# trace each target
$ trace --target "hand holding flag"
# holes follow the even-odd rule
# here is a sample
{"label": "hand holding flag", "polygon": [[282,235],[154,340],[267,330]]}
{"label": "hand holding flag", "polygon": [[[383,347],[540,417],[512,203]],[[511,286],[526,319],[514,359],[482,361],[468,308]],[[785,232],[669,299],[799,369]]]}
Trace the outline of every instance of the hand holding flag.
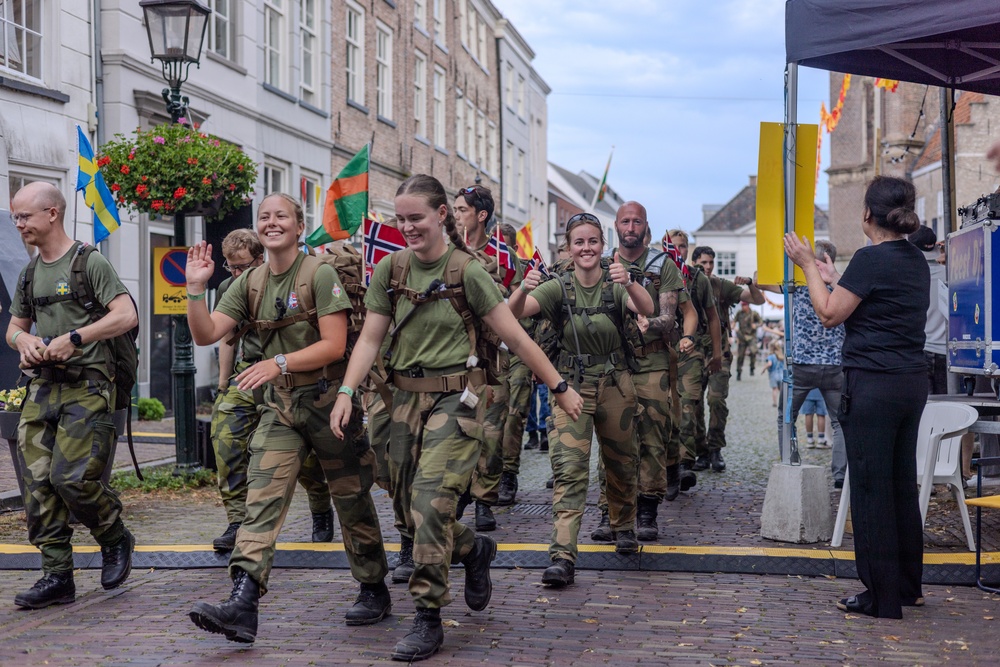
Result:
{"label": "hand holding flag", "polygon": [[532,257],[529,261],[531,268],[538,271],[547,278],[550,276],[549,271],[537,248],[536,248]]}
{"label": "hand holding flag", "polygon": [[502,280],[505,287],[508,287],[516,274],[516,267],[514,263],[514,259],[505,242],[501,238],[498,224],[495,232],[491,237],[484,249],[485,253],[491,256],[495,256],[498,261],[498,270],[505,271]]}
{"label": "hand holding flag", "polygon": [[686,264],[683,261],[677,249],[668,233],[665,233],[662,242],[664,250],[667,254],[675,263],[681,272],[686,284],[690,276],[690,271]]}

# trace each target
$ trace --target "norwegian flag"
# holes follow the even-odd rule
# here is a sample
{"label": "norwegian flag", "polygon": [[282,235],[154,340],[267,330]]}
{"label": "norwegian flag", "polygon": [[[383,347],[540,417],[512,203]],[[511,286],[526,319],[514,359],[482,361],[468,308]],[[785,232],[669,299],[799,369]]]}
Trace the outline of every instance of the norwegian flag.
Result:
{"label": "norwegian flag", "polygon": [[537,248],[536,247],[532,258],[528,260],[529,263],[532,269],[537,270],[546,277],[549,277],[549,271]]}
{"label": "norwegian flag", "polygon": [[688,267],[683,261],[669,234],[665,233],[662,242],[664,250],[667,254],[675,263],[681,272],[686,284],[690,276],[690,271]]}
{"label": "norwegian flag", "polygon": [[516,269],[513,258],[505,242],[499,237],[499,226],[497,226],[497,230],[495,234],[491,236],[484,250],[486,254],[497,257],[499,267],[503,268],[505,272],[503,279],[504,286],[508,288],[516,273]]}
{"label": "norwegian flag", "polygon": [[401,232],[397,229],[383,223],[379,223],[365,217],[364,224],[364,240],[365,280],[366,287],[370,284],[375,266],[386,256],[399,250],[405,249],[407,245]]}

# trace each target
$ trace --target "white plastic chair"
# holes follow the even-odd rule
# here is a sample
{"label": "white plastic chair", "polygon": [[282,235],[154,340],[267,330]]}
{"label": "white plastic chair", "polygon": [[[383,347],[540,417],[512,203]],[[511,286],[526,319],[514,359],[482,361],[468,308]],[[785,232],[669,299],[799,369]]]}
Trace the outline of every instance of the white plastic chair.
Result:
{"label": "white plastic chair", "polygon": [[[931,490],[934,484],[947,484],[951,487],[963,519],[969,550],[975,552],[975,542],[965,501],[961,471],[961,437],[978,418],[978,413],[975,408],[965,404],[948,402],[931,402],[926,405],[921,418],[917,442],[917,482],[920,486],[919,499],[922,525],[926,522],[926,518]],[[836,548],[841,546],[850,504],[849,469],[845,475],[831,546]]]}

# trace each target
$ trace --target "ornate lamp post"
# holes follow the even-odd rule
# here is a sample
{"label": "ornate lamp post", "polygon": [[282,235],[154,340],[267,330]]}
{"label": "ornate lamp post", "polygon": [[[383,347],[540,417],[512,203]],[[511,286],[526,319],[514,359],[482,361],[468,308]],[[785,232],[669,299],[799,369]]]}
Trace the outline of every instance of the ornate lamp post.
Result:
{"label": "ornate lamp post", "polygon": [[[199,65],[210,10],[194,0],[141,0],[152,59],[161,61],[163,76],[169,86],[161,91],[173,123],[186,116],[189,99],[180,92],[181,85],[187,80],[190,64]],[[176,459],[175,474],[189,474],[200,467],[196,449],[195,411],[195,370],[192,340],[186,316],[174,316],[173,359],[172,364]],[[184,212],[177,212],[174,217],[174,246],[187,246]]]}

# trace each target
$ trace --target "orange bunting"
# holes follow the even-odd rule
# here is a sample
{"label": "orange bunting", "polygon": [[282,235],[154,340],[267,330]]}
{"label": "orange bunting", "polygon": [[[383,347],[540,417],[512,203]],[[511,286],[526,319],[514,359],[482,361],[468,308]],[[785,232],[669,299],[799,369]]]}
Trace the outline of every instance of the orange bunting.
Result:
{"label": "orange bunting", "polygon": [[784,303],[778,303],[774,302],[769,298],[765,295],[765,299],[766,303],[772,307],[780,310],[784,308]]}
{"label": "orange bunting", "polygon": [[897,80],[886,79],[880,78],[875,78],[874,86],[885,89],[893,93],[897,91],[900,82]]}
{"label": "orange bunting", "polygon": [[832,133],[839,122],[847,92],[849,90],[851,82],[851,74],[845,74],[836,105],[833,107],[832,111],[827,112],[824,103],[821,103],[820,118],[820,125],[826,129],[827,133]]}

